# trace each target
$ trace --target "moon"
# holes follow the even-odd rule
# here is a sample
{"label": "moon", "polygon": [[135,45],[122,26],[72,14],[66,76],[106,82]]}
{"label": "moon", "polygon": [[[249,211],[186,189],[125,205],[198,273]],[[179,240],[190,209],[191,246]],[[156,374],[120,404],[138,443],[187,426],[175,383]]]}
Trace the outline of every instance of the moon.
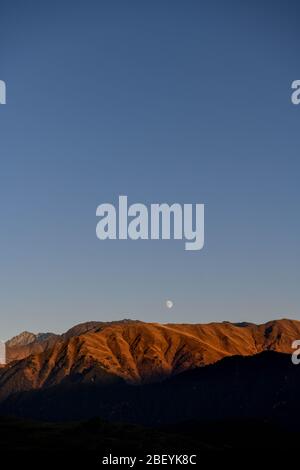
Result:
{"label": "moon", "polygon": [[172,300],[167,300],[166,302],[166,306],[169,310],[170,309],[172,308],[174,304]]}

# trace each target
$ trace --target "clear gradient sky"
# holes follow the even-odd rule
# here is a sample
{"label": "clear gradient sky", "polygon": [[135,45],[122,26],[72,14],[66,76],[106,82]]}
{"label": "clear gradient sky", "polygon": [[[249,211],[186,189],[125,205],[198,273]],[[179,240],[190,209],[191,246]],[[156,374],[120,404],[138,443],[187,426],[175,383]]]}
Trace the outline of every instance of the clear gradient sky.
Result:
{"label": "clear gradient sky", "polygon": [[[280,317],[300,318],[299,260],[300,256],[299,179],[300,107],[291,105],[291,81],[300,78],[299,47],[299,1],[213,1],[166,1],[0,0],[0,78],[7,83],[7,105],[0,107],[0,201],[1,219],[0,242],[0,310],[1,338],[5,339],[23,330],[60,332],[77,323],[88,320],[112,320],[126,317],[149,321],[172,322],[248,321],[261,322]],[[204,250],[197,252],[186,252],[182,241],[99,241],[95,236],[97,204],[116,201],[119,194],[127,194],[130,202],[206,203],[206,237]],[[175,302],[169,311],[164,304],[168,298]]]}

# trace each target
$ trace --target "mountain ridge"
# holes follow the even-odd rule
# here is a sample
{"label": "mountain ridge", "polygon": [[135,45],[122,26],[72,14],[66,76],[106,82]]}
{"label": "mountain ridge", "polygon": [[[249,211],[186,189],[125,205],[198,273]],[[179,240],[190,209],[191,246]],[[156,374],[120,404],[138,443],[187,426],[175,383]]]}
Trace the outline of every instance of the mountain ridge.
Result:
{"label": "mountain ridge", "polygon": [[48,388],[67,380],[85,383],[96,383],[105,384],[121,380],[131,384],[148,383],[160,381],[188,370],[212,364],[228,356],[251,356],[267,350],[271,350],[289,354],[293,352],[291,345],[294,340],[300,338],[300,321],[284,319],[257,325],[251,323],[236,325],[228,322],[203,324],[170,324],[148,323],[132,320],[116,322],[89,322],[76,325],[61,336],[53,335],[40,342],[36,341],[26,345],[22,351],[25,356],[21,358],[20,354],[5,367],[0,370],[0,400],[4,399],[12,393],[35,389]]}

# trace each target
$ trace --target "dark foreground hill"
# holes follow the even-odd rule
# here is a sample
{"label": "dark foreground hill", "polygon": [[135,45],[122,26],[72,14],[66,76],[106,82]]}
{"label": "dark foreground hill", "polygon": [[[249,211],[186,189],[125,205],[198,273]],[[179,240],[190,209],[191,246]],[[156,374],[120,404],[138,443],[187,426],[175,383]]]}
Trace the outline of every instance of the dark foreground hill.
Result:
{"label": "dark foreground hill", "polygon": [[[190,455],[197,454],[197,463],[203,464],[204,454],[220,451],[260,449],[265,452],[269,465],[271,456],[282,450],[297,449],[300,436],[299,431],[290,432],[273,424],[253,420],[210,422],[188,422],[166,427],[149,428],[133,425],[106,422],[98,418],[82,422],[60,423],[44,423],[4,418],[0,418],[0,451],[2,458],[9,457],[10,464],[15,460],[19,460],[25,451],[27,456],[31,456],[30,464],[33,469],[35,462],[40,469],[39,454],[47,454],[47,463],[52,457],[57,465],[57,457],[59,453],[59,462],[83,462],[85,466],[90,462],[98,465],[102,457],[111,454],[125,456],[136,456],[143,459],[147,454],[174,455]],[[251,452],[247,459],[251,459]]]}
{"label": "dark foreground hill", "polygon": [[[35,456],[42,451],[55,458],[58,452],[65,461],[71,462],[83,459],[85,465],[99,463],[102,457],[109,454],[137,456],[143,458],[148,454],[198,454],[198,463],[203,464],[203,455],[210,451],[261,449],[268,459],[281,450],[297,449],[300,436],[298,425],[300,417],[297,391],[300,385],[300,369],[292,364],[289,355],[272,352],[267,352],[251,357],[236,357],[226,358],[216,364],[184,373],[160,383],[134,386],[121,381],[112,385],[107,385],[66,382],[51,388],[16,394],[3,403],[0,411],[2,415],[14,415],[20,418],[0,418],[0,455],[10,455],[10,461],[22,451]],[[41,421],[33,422],[32,417]]]}
{"label": "dark foreground hill", "polygon": [[82,377],[66,379],[60,384],[50,388],[13,394],[0,405],[0,414],[36,419],[44,421],[69,421],[90,419],[96,416],[109,421],[131,423],[150,426],[167,426],[189,421],[206,423],[230,421],[259,421],[291,430],[297,429],[300,421],[300,408],[298,394],[300,387],[300,366],[293,365],[289,355],[273,352],[265,352],[255,356],[245,357],[237,356],[226,358],[213,365],[188,371],[159,383],[144,385],[129,385],[123,380],[108,384],[82,382]]}

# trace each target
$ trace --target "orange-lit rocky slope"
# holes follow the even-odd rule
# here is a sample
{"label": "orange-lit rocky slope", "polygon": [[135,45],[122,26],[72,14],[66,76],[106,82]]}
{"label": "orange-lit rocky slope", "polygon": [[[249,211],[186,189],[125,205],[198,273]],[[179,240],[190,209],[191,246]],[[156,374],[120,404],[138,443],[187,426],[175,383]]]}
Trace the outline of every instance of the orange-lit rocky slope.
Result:
{"label": "orange-lit rocky slope", "polygon": [[22,354],[27,356],[20,360],[13,361],[0,371],[0,400],[14,392],[52,386],[67,380],[86,382],[109,382],[122,379],[131,383],[143,383],[159,380],[192,368],[204,366],[217,361],[226,356],[235,355],[254,355],[267,349],[287,353],[292,353],[291,344],[296,339],[300,339],[300,321],[278,320],[263,325],[222,323],[200,324],[163,324],[126,321],[107,323],[94,322],[78,325],[62,336],[47,336],[45,340],[23,345],[17,343],[8,347],[8,353],[14,360],[14,347],[17,348],[17,358]]}

